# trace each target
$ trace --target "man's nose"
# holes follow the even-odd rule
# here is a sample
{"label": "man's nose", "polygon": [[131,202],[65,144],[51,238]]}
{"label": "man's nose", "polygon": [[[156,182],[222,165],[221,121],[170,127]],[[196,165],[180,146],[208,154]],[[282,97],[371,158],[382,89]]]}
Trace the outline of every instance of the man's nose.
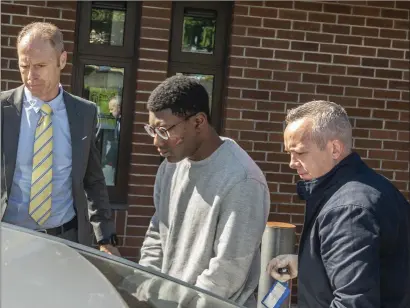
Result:
{"label": "man's nose", "polygon": [[293,155],[291,155],[289,166],[292,169],[296,169],[299,167],[299,163],[298,160],[295,159]]}
{"label": "man's nose", "polygon": [[158,137],[158,134],[154,134],[156,135],[153,138],[153,145],[158,148],[160,148],[164,143],[163,137],[162,139],[159,135]]}

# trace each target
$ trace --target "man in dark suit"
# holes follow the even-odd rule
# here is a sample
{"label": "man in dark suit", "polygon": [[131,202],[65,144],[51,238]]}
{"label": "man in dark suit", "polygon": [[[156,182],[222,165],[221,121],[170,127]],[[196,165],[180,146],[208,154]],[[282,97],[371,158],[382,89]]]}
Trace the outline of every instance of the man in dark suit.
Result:
{"label": "man in dark suit", "polygon": [[17,88],[1,93],[1,174],[1,213],[2,221],[88,245],[92,244],[92,226],[96,240],[101,250],[111,254],[120,255],[115,245],[117,241],[106,187],[100,163],[100,156],[95,143],[95,132],[97,120],[97,109],[94,103],[72,95],[64,91],[60,83],[60,75],[66,64],[67,54],[64,50],[62,32],[50,23],[32,23],[22,29],[17,39],[17,47],[19,64],[23,85]]}

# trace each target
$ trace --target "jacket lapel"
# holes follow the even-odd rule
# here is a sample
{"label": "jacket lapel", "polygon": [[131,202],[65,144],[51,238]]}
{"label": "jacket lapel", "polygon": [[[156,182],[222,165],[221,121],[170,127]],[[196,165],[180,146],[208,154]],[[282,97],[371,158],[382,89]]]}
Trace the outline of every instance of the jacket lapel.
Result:
{"label": "jacket lapel", "polygon": [[65,90],[63,95],[69,123],[71,139],[72,153],[72,173],[73,185],[75,184],[75,180],[79,178],[82,162],[82,146],[81,139],[83,131],[83,120],[80,111],[78,107],[77,100],[68,93]]}
{"label": "jacket lapel", "polygon": [[15,168],[18,148],[18,144],[20,131],[20,126],[22,114],[23,92],[24,86],[19,86],[15,91],[8,99],[9,104],[4,106],[2,110],[3,114],[2,116],[4,121],[2,129],[3,144],[2,144],[4,156],[4,161],[6,168],[6,177],[5,177],[7,189],[7,194],[9,196]]}

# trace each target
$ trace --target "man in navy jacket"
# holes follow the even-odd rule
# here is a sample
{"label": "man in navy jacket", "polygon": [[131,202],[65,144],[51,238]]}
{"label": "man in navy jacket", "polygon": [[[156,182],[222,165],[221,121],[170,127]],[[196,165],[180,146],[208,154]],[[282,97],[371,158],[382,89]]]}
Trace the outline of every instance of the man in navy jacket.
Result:
{"label": "man in navy jacket", "polygon": [[[383,307],[406,308],[410,307],[410,204],[391,182],[367,166],[356,152],[352,152],[352,130],[346,111],[339,105],[324,101],[312,101],[289,111],[286,119],[287,125],[284,136],[286,150],[291,156],[290,167],[297,171],[302,180],[297,185],[298,194],[306,203],[304,227],[301,237],[298,255],[282,255],[270,261],[267,269],[276,280],[285,281],[298,276],[298,307],[325,308],[338,308],[345,307],[354,308]],[[288,267],[288,273],[282,275],[278,269]]]}

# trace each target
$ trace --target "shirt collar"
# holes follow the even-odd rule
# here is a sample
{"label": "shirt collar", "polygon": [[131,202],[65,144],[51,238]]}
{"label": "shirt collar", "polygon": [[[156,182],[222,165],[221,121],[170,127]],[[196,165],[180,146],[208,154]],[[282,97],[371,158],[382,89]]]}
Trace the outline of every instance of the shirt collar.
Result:
{"label": "shirt collar", "polygon": [[[38,98],[32,95],[31,91],[26,87],[24,87],[24,93],[25,101],[37,114],[45,102]],[[61,84],[59,84],[59,92],[57,96],[52,100],[46,103],[48,103],[49,104],[53,111],[55,111],[59,108],[62,101],[63,95],[63,89]]]}

